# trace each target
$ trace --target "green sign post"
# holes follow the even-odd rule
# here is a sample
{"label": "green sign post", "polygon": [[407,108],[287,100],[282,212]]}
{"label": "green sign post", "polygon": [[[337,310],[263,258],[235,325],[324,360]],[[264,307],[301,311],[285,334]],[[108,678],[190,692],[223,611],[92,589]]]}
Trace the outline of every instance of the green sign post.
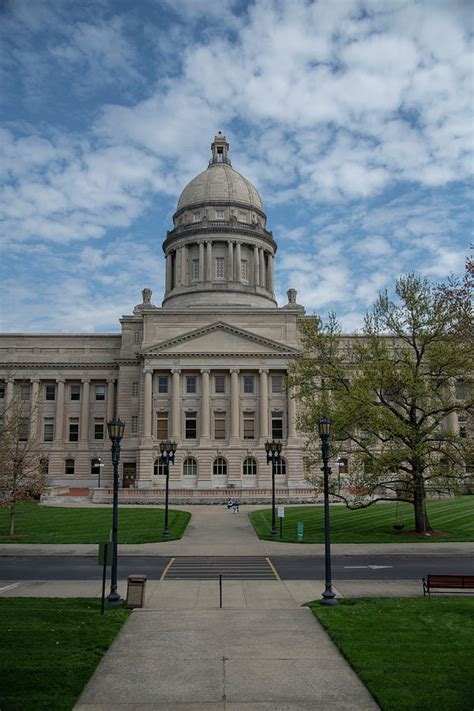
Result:
{"label": "green sign post", "polygon": [[302,522],[298,522],[297,525],[297,536],[298,542],[302,542],[303,541],[304,529],[304,523]]}
{"label": "green sign post", "polygon": [[98,560],[98,564],[103,566],[102,592],[101,607],[101,614],[104,615],[105,601],[106,567],[112,565],[112,556],[113,552],[112,543],[110,541],[99,543]]}

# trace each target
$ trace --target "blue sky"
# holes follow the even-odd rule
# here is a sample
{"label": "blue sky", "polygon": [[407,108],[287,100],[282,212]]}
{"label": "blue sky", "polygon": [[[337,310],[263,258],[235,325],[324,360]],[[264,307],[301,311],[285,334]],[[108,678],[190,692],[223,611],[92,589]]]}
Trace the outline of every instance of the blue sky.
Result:
{"label": "blue sky", "polygon": [[416,269],[437,282],[462,271],[472,236],[472,28],[472,6],[468,0],[327,0],[309,3],[301,0],[80,0],[0,0],[0,222],[2,265],[1,329],[5,331],[58,332],[117,331],[120,315],[131,312],[145,286],[153,289],[153,303],[161,304],[164,281],[163,241],[182,188],[207,165],[212,137],[221,129],[229,140],[233,167],[254,183],[261,194],[277,244],[276,287],[280,305],[286,303],[286,289],[294,286],[308,313],[335,309],[345,330],[360,329],[364,313],[384,286],[391,286],[399,274]]}

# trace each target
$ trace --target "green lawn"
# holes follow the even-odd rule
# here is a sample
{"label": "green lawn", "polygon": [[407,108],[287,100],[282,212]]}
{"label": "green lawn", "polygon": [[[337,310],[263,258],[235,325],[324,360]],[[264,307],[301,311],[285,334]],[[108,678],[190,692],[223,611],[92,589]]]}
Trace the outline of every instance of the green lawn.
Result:
{"label": "green lawn", "polygon": [[0,669],[0,708],[5,710],[28,711],[72,709],[86,683],[131,611],[124,608],[106,610],[104,615],[100,615],[100,599],[2,598],[0,602]]}
{"label": "green lawn", "polygon": [[[8,535],[8,515],[5,509],[0,509],[0,543],[26,543],[57,544],[61,543],[82,544],[91,544],[109,540],[112,523],[112,508],[65,508],[44,506],[34,503],[29,503],[18,506],[15,525],[16,534],[13,538]],[[191,517],[191,513],[169,509],[169,524],[170,536],[166,539],[161,535],[164,525],[164,510],[148,508],[127,508],[119,507],[118,543],[140,543],[157,542],[165,540],[174,540],[181,538]]]}
{"label": "green lawn", "polygon": [[313,602],[310,607],[384,711],[472,711],[474,704],[473,642],[474,638],[474,599],[450,598],[365,598],[340,601],[339,607],[325,608]]}
{"label": "green lawn", "polygon": [[[418,541],[474,541],[474,495],[450,499],[434,500],[427,503],[428,514],[432,526],[435,530],[446,532],[446,535],[429,537],[400,535],[391,527],[400,520],[405,524],[403,534],[414,527],[413,505],[406,503],[392,504],[379,503],[366,509],[350,510],[341,505],[331,505],[330,510],[331,541],[335,543],[400,543]],[[282,540],[286,542],[297,542],[297,522],[304,522],[304,543],[324,543],[324,529],[323,506],[307,506],[285,507]],[[259,538],[271,540],[271,509],[264,509],[248,514]],[[279,521],[277,520],[277,541],[279,541]]]}

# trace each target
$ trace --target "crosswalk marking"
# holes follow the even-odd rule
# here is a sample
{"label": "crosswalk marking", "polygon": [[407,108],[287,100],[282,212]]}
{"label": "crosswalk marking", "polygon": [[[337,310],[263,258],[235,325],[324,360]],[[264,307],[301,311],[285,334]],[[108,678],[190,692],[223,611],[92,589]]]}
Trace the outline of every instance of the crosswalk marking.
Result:
{"label": "crosswalk marking", "polygon": [[163,573],[161,580],[181,580],[185,579],[204,580],[215,580],[221,574],[224,579],[245,580],[272,580],[279,579],[277,574],[269,559],[263,556],[236,556],[214,557],[197,556],[195,557],[176,557],[172,559]]}

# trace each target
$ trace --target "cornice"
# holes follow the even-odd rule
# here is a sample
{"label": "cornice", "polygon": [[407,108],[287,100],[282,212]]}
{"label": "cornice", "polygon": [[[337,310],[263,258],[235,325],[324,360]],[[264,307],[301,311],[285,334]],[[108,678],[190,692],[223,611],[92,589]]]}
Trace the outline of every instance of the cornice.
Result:
{"label": "cornice", "polygon": [[229,222],[213,221],[205,221],[205,223],[191,223],[188,225],[181,225],[171,231],[167,232],[167,236],[162,245],[163,250],[166,254],[168,247],[181,239],[192,237],[198,238],[206,235],[217,234],[221,235],[224,234],[236,237],[240,235],[254,238],[265,242],[271,246],[274,254],[277,250],[277,245],[273,238],[272,233],[259,225],[255,226],[248,224],[237,222],[233,227]]}
{"label": "cornice", "polygon": [[104,370],[117,370],[118,368],[115,360],[111,363],[74,363],[54,362],[47,363],[31,361],[26,363],[10,362],[2,364],[2,370],[26,370],[35,369],[40,370],[45,369],[50,370],[54,369],[69,370],[101,369]]}

